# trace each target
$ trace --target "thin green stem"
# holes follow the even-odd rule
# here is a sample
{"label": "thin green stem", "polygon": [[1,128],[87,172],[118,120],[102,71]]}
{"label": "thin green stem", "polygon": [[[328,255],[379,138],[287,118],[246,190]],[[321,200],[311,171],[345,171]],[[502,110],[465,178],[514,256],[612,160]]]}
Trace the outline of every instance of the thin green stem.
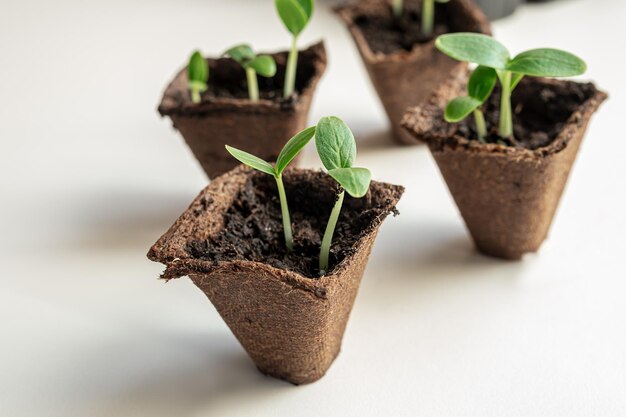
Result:
{"label": "thin green stem", "polygon": [[191,96],[192,102],[196,104],[201,102],[201,95],[199,90],[194,88],[195,89],[191,89]]}
{"label": "thin green stem", "polygon": [[257,76],[256,71],[252,68],[246,68],[247,81],[248,87],[249,96],[250,100],[254,102],[258,102],[259,98],[259,93]]}
{"label": "thin green stem", "polygon": [[392,6],[393,14],[395,18],[399,18],[402,16],[403,12],[403,0],[392,0]]}
{"label": "thin green stem", "polygon": [[323,238],[321,247],[319,263],[320,272],[321,276],[327,272],[329,264],[329,254],[334,232],[342,206],[344,199],[345,191],[342,190],[337,199],[331,213]]}
{"label": "thin green stem", "polygon": [[513,136],[512,112],[511,101],[511,87],[512,73],[509,71],[504,71],[500,77],[501,87],[502,85],[501,92],[500,118],[499,129],[499,135],[503,138],[509,138]]}
{"label": "thin green stem", "polygon": [[423,0],[422,9],[422,15],[421,30],[423,35],[431,35],[433,31],[434,24],[435,0]]}
{"label": "thin green stem", "polygon": [[283,224],[286,247],[290,253],[293,249],[293,239],[291,223],[287,199],[284,186],[281,175],[276,177],[276,181],[278,189],[281,208]]}
{"label": "thin green stem", "polygon": [[485,120],[483,112],[479,109],[474,110],[474,115],[475,123],[479,140],[481,143],[485,143],[484,139],[487,133]]}
{"label": "thin green stem", "polygon": [[298,55],[297,36],[294,36],[293,39],[292,47],[289,53],[286,70],[284,89],[284,97],[286,98],[290,97],[293,93],[295,89],[296,78],[298,59]]}

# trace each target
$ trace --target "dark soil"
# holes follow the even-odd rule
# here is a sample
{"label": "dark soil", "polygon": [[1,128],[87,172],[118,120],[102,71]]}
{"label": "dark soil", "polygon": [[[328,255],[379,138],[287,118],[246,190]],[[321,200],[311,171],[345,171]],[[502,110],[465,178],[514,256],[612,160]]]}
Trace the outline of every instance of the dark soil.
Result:
{"label": "dark soil", "polygon": [[[592,83],[578,83],[554,84],[548,85],[535,82],[527,78],[522,80],[513,93],[512,98],[514,139],[501,139],[497,133],[499,124],[500,108],[500,92],[498,86],[483,108],[487,126],[488,134],[485,140],[489,143],[497,143],[525,148],[533,150],[549,145],[558,135],[573,112],[594,95],[596,90]],[[457,133],[470,140],[478,140],[473,117],[471,116],[459,123]]]}
{"label": "dark soil", "polygon": [[[306,182],[300,177],[294,182],[289,175],[283,176],[288,197],[294,235],[294,251],[287,254],[284,238],[279,200],[275,180],[268,175],[256,174],[247,182],[229,210],[225,215],[225,226],[220,234],[205,241],[189,242],[186,249],[193,257],[215,261],[247,260],[265,263],[275,267],[296,272],[311,278],[319,277],[318,263],[321,240],[337,193],[336,183],[322,172],[312,172]],[[382,187],[373,185],[368,195],[361,199],[354,199],[346,195],[331,247],[330,266],[331,271],[337,264],[354,251],[354,245],[360,237],[372,231],[389,211],[389,200],[384,198]]]}
{"label": "dark soil", "polygon": [[388,13],[357,16],[354,20],[364,36],[371,50],[375,53],[391,54],[398,51],[411,51],[416,44],[423,44],[429,42],[438,36],[451,31],[448,24],[446,4],[435,4],[435,23],[432,35],[424,35],[421,31],[421,1],[405,1],[405,11],[399,19],[394,17],[389,6]]}

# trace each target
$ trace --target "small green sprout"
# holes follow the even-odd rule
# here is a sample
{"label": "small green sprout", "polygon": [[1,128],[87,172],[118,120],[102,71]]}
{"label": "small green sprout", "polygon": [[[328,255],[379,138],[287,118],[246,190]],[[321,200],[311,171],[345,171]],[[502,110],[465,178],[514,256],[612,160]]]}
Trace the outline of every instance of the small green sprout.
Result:
{"label": "small green sprout", "polygon": [[257,74],[266,77],[273,77],[276,73],[276,64],[274,58],[268,55],[263,55],[257,56],[249,45],[245,44],[241,44],[233,47],[226,51],[223,55],[230,57],[241,65],[246,71],[249,96],[251,101],[256,102],[259,100],[259,92]]}
{"label": "small green sprout", "polygon": [[394,17],[396,18],[400,18],[402,16],[403,12],[403,0],[391,0],[391,5]]}
{"label": "small green sprout", "polygon": [[[501,88],[500,116],[498,133],[501,138],[513,138],[513,131],[511,94],[524,76],[565,77],[583,74],[586,70],[585,62],[571,53],[555,49],[544,48],[525,51],[512,58],[508,50],[500,43],[491,37],[486,35],[473,33],[456,33],[439,36],[436,41],[436,47],[445,54],[457,60],[478,64],[479,66],[473,75],[469,89],[469,98],[457,99],[452,100],[446,109],[445,116],[446,120],[450,122],[460,121],[477,109],[490,95],[493,89],[492,84],[499,80]],[[484,136],[486,128],[477,126],[477,131]]]}
{"label": "small green sprout", "polygon": [[342,120],[336,117],[324,117],[318,122],[315,137],[315,141],[318,154],[329,175],[340,185],[341,189],[333,207],[323,238],[320,252],[319,267],[322,276],[328,269],[330,248],[334,232],[340,213],[344,199],[345,192],[355,198],[361,198],[367,193],[371,180],[371,172],[365,168],[356,168],[352,166],[356,156],[356,142],[350,129]]}
{"label": "small green sprout", "polygon": [[284,92],[284,97],[287,98],[293,94],[295,88],[298,60],[298,49],[297,42],[299,34],[305,29],[312,15],[314,8],[314,0],[275,0],[276,9],[284,25],[293,36],[292,46],[289,53],[285,77]]}
{"label": "small green sprout", "polygon": [[282,178],[282,173],[289,164],[311,139],[315,134],[316,130],[315,126],[306,129],[297,134],[287,142],[281,151],[274,166],[267,162],[251,154],[226,145],[226,149],[231,155],[244,164],[269,175],[275,178],[279,194],[283,224],[286,247],[288,251],[293,251],[293,236],[291,222],[285,190]]}
{"label": "small green sprout", "polygon": [[423,0],[422,7],[421,24],[421,28],[422,34],[427,35],[431,35],[433,31],[434,27],[435,11],[435,3],[447,3],[451,0]]}
{"label": "small green sprout", "polygon": [[196,50],[191,56],[187,67],[188,79],[188,88],[191,94],[192,103],[200,103],[201,99],[201,93],[207,90],[207,84],[209,76],[209,67],[207,61],[202,56],[200,52]]}
{"label": "small green sprout", "polygon": [[458,122],[466,118],[469,114],[473,112],[479,139],[484,144],[484,139],[487,134],[486,125],[483,112],[480,108],[492,93],[497,81],[495,73],[493,69],[482,66],[478,66],[473,72],[468,83],[468,96],[459,97],[455,98],[449,102],[446,108],[444,117],[447,122],[454,123]]}

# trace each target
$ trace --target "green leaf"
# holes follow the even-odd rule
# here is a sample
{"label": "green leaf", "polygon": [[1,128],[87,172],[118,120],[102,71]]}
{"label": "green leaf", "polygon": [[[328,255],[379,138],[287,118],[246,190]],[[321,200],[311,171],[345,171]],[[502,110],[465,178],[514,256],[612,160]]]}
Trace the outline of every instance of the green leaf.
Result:
{"label": "green leaf", "polygon": [[276,64],[274,58],[268,55],[262,55],[253,59],[245,65],[248,67],[253,68],[256,72],[258,74],[265,77],[273,77],[276,73],[277,69]]}
{"label": "green leaf", "polygon": [[481,103],[484,103],[490,96],[497,82],[498,77],[496,72],[494,69],[483,66],[478,66],[473,72],[468,83],[468,92],[469,96],[477,100]]}
{"label": "green leaf", "polygon": [[329,175],[338,182],[341,187],[345,189],[348,194],[355,198],[361,198],[366,194],[369,188],[371,180],[371,172],[365,168],[338,168],[327,171]]}
{"label": "green leaf", "polygon": [[315,136],[316,147],[319,156],[324,166],[329,170],[340,168],[350,168],[354,162],[356,155],[356,143],[353,135],[350,129],[342,120],[337,117],[332,116],[321,118],[317,125]]}
{"label": "green leaf", "polygon": [[314,0],[295,0],[298,2],[305,12],[308,18],[310,19],[313,13],[314,9]]}
{"label": "green leaf", "polygon": [[486,35],[474,33],[453,33],[439,36],[435,43],[436,47],[442,52],[451,57],[458,60],[472,62],[484,66],[496,69],[505,69],[510,57],[508,50],[502,44],[491,37]]}
{"label": "green leaf", "polygon": [[316,130],[316,126],[312,126],[298,133],[288,141],[281,151],[276,162],[276,170],[277,175],[281,175],[284,170],[294,158],[308,143],[315,134]]}
{"label": "green leaf", "polygon": [[482,104],[482,102],[474,98],[470,97],[457,97],[449,102],[445,109],[444,118],[447,122],[451,123],[455,123],[460,121],[464,119],[468,116]]}
{"label": "green leaf", "polygon": [[267,162],[251,154],[241,150],[226,145],[226,150],[234,157],[242,163],[257,170],[276,177],[276,173],[273,166]]}
{"label": "green leaf", "polygon": [[242,64],[247,61],[249,61],[255,58],[255,55],[250,45],[246,44],[241,44],[233,47],[227,50],[223,55],[228,56],[239,63]]}
{"label": "green leaf", "polygon": [[295,36],[299,35],[306,26],[309,20],[310,15],[307,12],[309,5],[312,14],[312,1],[307,2],[303,0],[275,0],[275,4],[280,17],[287,29]]}
{"label": "green leaf", "polygon": [[587,67],[584,61],[571,53],[555,49],[545,48],[526,51],[519,54],[508,63],[506,69],[513,72],[531,76],[562,77],[574,76],[582,74],[586,71]]}
{"label": "green leaf", "polygon": [[511,87],[511,91],[513,91],[517,86],[524,76],[524,74],[514,73],[512,74]]}
{"label": "green leaf", "polygon": [[209,67],[207,62],[202,56],[199,51],[194,51],[190,58],[187,69],[188,77],[189,82],[200,82],[206,84],[208,80],[209,74]]}

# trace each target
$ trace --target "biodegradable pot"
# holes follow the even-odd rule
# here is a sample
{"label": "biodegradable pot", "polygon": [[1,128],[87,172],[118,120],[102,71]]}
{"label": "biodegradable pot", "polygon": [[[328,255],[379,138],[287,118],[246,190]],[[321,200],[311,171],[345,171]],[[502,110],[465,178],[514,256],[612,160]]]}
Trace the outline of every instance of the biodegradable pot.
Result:
{"label": "biodegradable pot", "polygon": [[213,178],[234,168],[239,163],[223,148],[227,144],[248,151],[268,161],[274,161],[287,140],[306,127],[314,91],[325,70],[327,61],[324,46],[321,42],[300,52],[295,94],[290,99],[282,99],[282,93],[288,51],[272,54],[277,64],[277,75],[272,78],[258,77],[261,100],[257,103],[251,102],[248,98],[245,70],[231,58],[207,59],[210,67],[209,88],[202,96],[202,102],[196,105],[191,101],[187,85],[186,67],[180,71],[166,89],[158,110],[161,115],[170,117],[174,126],[182,135],[209,178]]}
{"label": "biodegradable pot", "polygon": [[394,212],[404,188],[374,181],[367,196],[362,199],[346,198],[333,243],[330,273],[319,278],[316,271],[321,236],[334,202],[336,187],[327,175],[317,171],[291,169],[285,172],[284,180],[294,226],[294,252],[286,256],[277,192],[273,178],[242,166],[215,179],[149,251],[148,258],[167,265],[162,278],[171,279],[187,275],[207,296],[262,373],[298,384],[314,382],[323,376],[339,352],[343,335],[379,226],[387,215]]}
{"label": "biodegradable pot", "polygon": [[429,102],[408,112],[402,123],[417,139],[427,143],[479,251],[490,256],[515,260],[520,259],[525,253],[537,251],[547,235],[571,169],[591,117],[608,95],[597,90],[593,84],[541,78],[524,78],[512,96],[514,115],[516,146],[498,145],[495,130],[497,124],[499,94],[497,90],[487,104],[487,125],[491,132],[486,145],[477,141],[472,117],[458,124],[448,124],[443,121],[443,110],[449,99],[465,93],[467,73],[442,86]]}
{"label": "biodegradable pot", "polygon": [[[434,37],[423,39],[419,33],[421,6],[421,0],[406,1],[405,21],[397,28],[392,28],[393,21],[389,2],[377,0],[354,1],[335,9],[348,27],[362,58],[371,80],[381,100],[391,124],[395,139],[401,144],[415,144],[413,138],[401,127],[400,122],[407,108],[419,104],[430,96],[438,86],[454,74],[465,70],[467,64],[453,60],[438,51],[434,45]],[[447,32],[477,32],[490,34],[490,25],[482,11],[470,0],[452,0],[445,4],[437,4],[435,35]]]}
{"label": "biodegradable pot", "polygon": [[490,20],[494,20],[502,18],[510,15],[514,13],[518,6],[522,4],[524,0],[475,0],[476,4],[481,8]]}

